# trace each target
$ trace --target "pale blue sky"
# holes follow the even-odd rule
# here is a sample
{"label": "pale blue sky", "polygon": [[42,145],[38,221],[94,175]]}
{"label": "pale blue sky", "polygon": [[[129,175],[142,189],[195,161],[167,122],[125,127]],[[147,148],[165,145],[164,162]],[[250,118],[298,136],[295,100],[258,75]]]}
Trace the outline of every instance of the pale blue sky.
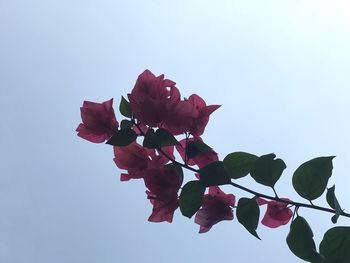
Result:
{"label": "pale blue sky", "polygon": [[[138,74],[146,68],[176,81],[184,97],[196,92],[210,104],[223,104],[222,108],[213,114],[204,136],[208,144],[214,146],[222,158],[228,153],[239,150],[260,154],[274,152],[285,161],[288,167],[276,187],[281,196],[302,200],[292,191],[291,174],[303,162],[317,156],[336,155],[334,173],[329,186],[335,182],[338,196],[344,207],[350,209],[348,164],[350,156],[350,73],[350,4],[345,1],[287,1],[283,0],[231,1],[159,1],[105,1],[60,0],[40,1],[0,0],[0,130],[0,261],[8,263],[83,263],[211,262],[301,262],[288,250],[285,240],[289,226],[271,230],[259,225],[258,231],[263,240],[255,240],[236,220],[219,224],[206,234],[198,234],[198,225],[177,213],[172,224],[165,223],[157,224],[146,222],[151,210],[142,181],[119,182],[120,171],[114,166],[112,148],[102,145],[92,144],[77,137],[74,130],[80,121],[79,108],[83,100],[102,101],[114,97],[118,106],[120,96],[131,90]],[[300,214],[305,216],[314,230],[317,243],[331,225],[329,216],[321,212],[300,210]],[[244,179],[241,183],[254,189],[271,193],[269,189],[256,185],[252,180]],[[239,197],[248,196],[236,189],[224,188]],[[340,224],[349,224],[349,220],[339,219]],[[315,203],[325,204],[323,197]],[[187,178],[193,178],[189,172]]]}

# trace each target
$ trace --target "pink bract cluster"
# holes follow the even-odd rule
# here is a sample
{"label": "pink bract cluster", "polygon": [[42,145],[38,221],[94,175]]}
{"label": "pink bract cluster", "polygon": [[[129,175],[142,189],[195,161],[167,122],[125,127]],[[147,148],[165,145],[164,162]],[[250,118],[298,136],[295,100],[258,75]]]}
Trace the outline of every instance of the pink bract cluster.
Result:
{"label": "pink bract cluster", "polygon": [[[183,136],[176,147],[172,146],[149,148],[143,146],[136,140],[125,146],[114,146],[114,161],[118,168],[125,170],[120,177],[120,181],[127,181],[131,179],[143,179],[146,189],[146,195],[153,207],[152,213],[148,220],[152,222],[172,222],[174,213],[179,206],[179,191],[184,181],[183,174],[173,165],[176,150],[181,157],[185,166],[202,168],[211,163],[218,160],[218,154],[213,150],[209,150],[189,158],[186,153],[186,147],[189,142],[202,142],[202,135],[209,120],[209,117],[220,105],[208,105],[198,94],[192,94],[186,99],[182,99],[175,82],[164,78],[164,75],[156,76],[149,70],[145,70],[138,78],[134,87],[128,96],[132,112],[131,128],[139,136],[144,136],[149,129],[164,129],[174,136]],[[112,99],[102,103],[85,101],[81,109],[82,122],[77,128],[78,136],[95,143],[101,143],[107,141],[117,132],[121,130],[118,123],[112,106]],[[209,231],[213,225],[223,220],[230,220],[234,219],[233,210],[235,203],[235,196],[231,194],[226,194],[217,186],[209,186],[207,194],[204,195],[202,205],[195,215],[195,223],[200,225],[200,233]],[[274,201],[269,202],[258,197],[257,201],[259,205],[267,204],[267,210],[261,224],[274,228],[287,223],[293,214],[285,204]]]}
{"label": "pink bract cluster", "polygon": [[213,105],[207,106],[205,102],[200,96],[193,94],[187,99],[181,100],[181,96],[179,91],[172,80],[164,79],[164,74],[157,77],[149,70],[145,70],[138,78],[134,87],[130,94],[128,96],[133,111],[137,120],[142,124],[152,127],[163,127],[165,128],[174,135],[182,134],[187,132],[195,137],[202,135],[209,119],[209,115],[219,108],[219,105]]}
{"label": "pink bract cluster", "polygon": [[96,143],[101,143],[109,139],[118,129],[119,124],[116,119],[113,107],[112,108],[113,99],[102,103],[97,103],[88,101],[84,101],[83,106],[80,108],[81,112],[82,123],[78,126],[76,130],[79,136],[89,141]]}
{"label": "pink bract cluster", "polygon": [[[285,203],[274,201],[268,201],[264,199],[260,198],[257,198],[257,201],[258,205],[263,205],[267,204],[267,210],[261,222],[262,224],[271,228],[276,228],[282,225],[283,225],[287,224],[292,217],[293,213],[291,209],[287,207],[287,203]],[[281,198],[288,201],[289,199],[285,198]]]}

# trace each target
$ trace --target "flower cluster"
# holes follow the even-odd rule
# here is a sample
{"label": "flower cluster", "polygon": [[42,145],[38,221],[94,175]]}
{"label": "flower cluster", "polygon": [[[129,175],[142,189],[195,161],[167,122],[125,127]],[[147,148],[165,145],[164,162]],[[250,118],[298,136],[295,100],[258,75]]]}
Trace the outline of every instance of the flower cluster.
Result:
{"label": "flower cluster", "polygon": [[117,130],[119,125],[116,119],[113,107],[112,108],[113,99],[102,103],[97,103],[88,101],[84,101],[83,106],[80,108],[81,112],[82,123],[78,126],[76,130],[79,136],[89,141],[96,143],[101,143],[105,141],[111,137]]}
{"label": "flower cluster", "polygon": [[[210,116],[220,105],[208,105],[199,95],[193,94],[183,100],[175,82],[164,78],[164,75],[156,76],[149,70],[145,70],[137,79],[134,87],[128,97],[129,103],[124,97],[120,107],[121,113],[127,118],[118,123],[112,106],[112,99],[102,103],[97,103],[85,101],[81,109],[82,122],[77,128],[78,136],[95,143],[106,142],[114,147],[114,161],[117,167],[125,171],[120,176],[120,181],[127,181],[131,179],[143,179],[146,189],[146,195],[153,207],[152,212],[148,220],[152,222],[172,222],[174,213],[179,207],[186,211],[193,202],[187,198],[185,189],[178,195],[184,181],[182,168],[194,171],[197,177],[194,181],[196,186],[194,194],[199,194],[198,202],[194,205],[196,209],[190,208],[189,217],[195,214],[195,221],[200,227],[200,233],[209,231],[214,224],[224,220],[230,220],[234,219],[235,195],[227,194],[218,186],[222,183],[207,183],[200,174],[211,164],[220,162],[217,153],[210,147],[204,143],[201,137],[204,132]],[[273,228],[286,224],[292,218],[292,211],[283,203],[256,198],[257,205],[267,204],[267,210],[261,224]],[[181,158],[181,162],[176,160],[176,151]],[[178,199],[184,196],[183,201]]]}

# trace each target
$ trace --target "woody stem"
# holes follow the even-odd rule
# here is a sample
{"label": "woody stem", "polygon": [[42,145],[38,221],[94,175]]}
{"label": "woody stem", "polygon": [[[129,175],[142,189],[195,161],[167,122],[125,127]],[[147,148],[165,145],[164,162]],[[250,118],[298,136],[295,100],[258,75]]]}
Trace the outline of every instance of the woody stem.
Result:
{"label": "woody stem", "polygon": [[[337,212],[336,211],[332,209],[319,206],[315,205],[307,204],[305,203],[295,202],[291,200],[287,200],[281,199],[280,198],[267,195],[257,192],[245,187],[240,185],[233,182],[231,182],[230,185],[231,185],[246,192],[253,194],[255,196],[261,197],[266,199],[273,200],[284,203],[292,205],[299,208],[302,207],[318,210],[335,214]],[[342,216],[350,218],[350,214],[343,211],[339,214],[342,215]]]}
{"label": "woody stem", "polygon": [[[275,191],[275,189],[273,189],[276,195],[277,196],[271,196],[257,192],[255,191],[238,184],[231,181],[230,184],[232,186],[249,193],[255,196],[288,204],[293,205],[297,208],[303,207],[322,211],[334,214],[336,214],[336,211],[332,209],[315,205],[311,203],[311,204],[302,203],[289,200],[280,199],[277,195]],[[157,151],[165,156],[169,161],[195,173],[199,173],[201,171],[198,169],[196,169],[189,166],[185,163],[181,163],[172,158],[165,152],[159,147],[158,146]],[[146,135],[135,121],[133,121],[134,124],[137,128],[142,136],[146,136]],[[341,215],[350,218],[350,214],[343,211],[339,214]]]}

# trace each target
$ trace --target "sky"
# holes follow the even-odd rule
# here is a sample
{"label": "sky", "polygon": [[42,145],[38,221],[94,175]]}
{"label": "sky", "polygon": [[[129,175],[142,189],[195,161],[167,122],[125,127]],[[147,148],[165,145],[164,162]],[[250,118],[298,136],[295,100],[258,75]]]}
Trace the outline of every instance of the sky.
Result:
{"label": "sky", "polygon": [[[106,145],[90,143],[76,136],[75,130],[80,121],[79,108],[84,100],[100,102],[113,98],[116,109],[121,96],[130,92],[138,75],[146,68],[175,81],[183,96],[188,98],[193,92],[203,97],[208,104],[221,104],[221,108],[212,115],[203,139],[216,150],[221,158],[234,151],[245,151],[260,155],[273,152],[285,161],[287,168],[276,186],[279,195],[298,201],[304,201],[293,190],[291,183],[293,171],[302,163],[315,157],[335,155],[333,175],[328,186],[336,185],[336,192],[342,207],[350,209],[348,164],[350,156],[350,91],[350,50],[350,5],[348,1],[278,0],[211,1],[207,0],[150,1],[62,0],[38,1],[0,0],[0,146],[0,262],[21,263],[168,262],[301,262],[288,249],[285,240],[289,226],[273,229],[259,225],[258,232],[263,241],[256,240],[235,219],[217,224],[207,234],[198,234],[199,226],[176,211],[173,223],[148,223],[147,219],[151,212],[151,206],[146,198],[144,185],[141,181],[119,182],[120,171],[114,164],[112,148]],[[314,231],[316,243],[320,242],[325,231],[333,226],[327,213],[299,209],[300,215],[306,218]],[[243,185],[271,195],[271,190],[245,178],[238,181]],[[245,193],[233,188],[223,187],[238,197],[250,197]],[[326,206],[324,195],[314,202]],[[349,225],[349,219],[340,218],[339,225]],[[186,173],[186,179],[191,180],[194,174]]]}

